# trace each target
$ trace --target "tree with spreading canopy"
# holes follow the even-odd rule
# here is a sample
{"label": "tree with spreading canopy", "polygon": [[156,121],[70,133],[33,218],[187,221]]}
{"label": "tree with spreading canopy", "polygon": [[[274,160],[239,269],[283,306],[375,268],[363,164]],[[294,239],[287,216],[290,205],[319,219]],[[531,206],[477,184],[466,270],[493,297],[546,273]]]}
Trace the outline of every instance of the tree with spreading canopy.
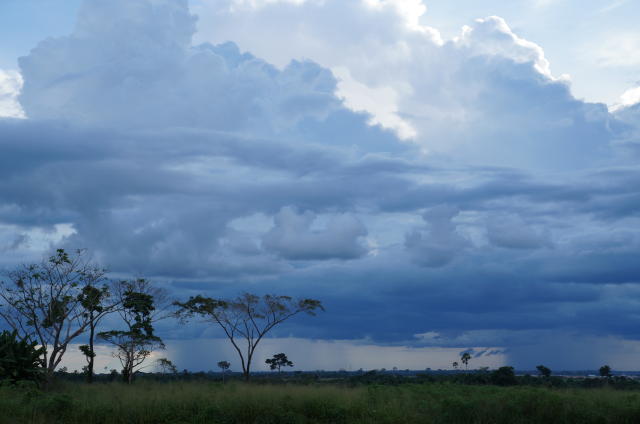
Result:
{"label": "tree with spreading canopy", "polygon": [[123,382],[132,383],[134,374],[155,349],[163,349],[164,345],[160,337],[156,336],[153,324],[158,320],[164,318],[163,309],[166,304],[166,297],[163,291],[152,286],[148,280],[140,278],[140,279],[121,281],[114,286],[115,295],[120,302],[118,312],[124,324],[125,329],[107,331],[98,333],[98,337],[104,341],[113,345],[117,348],[113,355],[121,362]]}
{"label": "tree with spreading canopy", "polygon": [[156,362],[161,371],[163,375],[169,373],[174,375],[178,373],[178,369],[177,368],[173,363],[172,361],[167,358],[160,358],[156,360]]}
{"label": "tree with spreading canopy", "polygon": [[552,372],[551,369],[543,365],[537,365],[536,368],[540,375],[544,377],[550,377]]}
{"label": "tree with spreading canopy", "polygon": [[87,314],[85,309],[83,291],[88,287],[98,287],[104,283],[106,271],[93,263],[87,258],[85,250],[77,250],[70,253],[62,249],[57,249],[53,255],[37,264],[23,265],[6,274],[7,281],[0,281],[0,316],[21,338],[34,341],[43,348],[43,366],[47,383],[51,380],[69,345],[86,331],[88,327],[113,310],[113,305]]}
{"label": "tree with spreading canopy", "polygon": [[176,315],[183,323],[191,319],[198,318],[202,321],[215,324],[221,328],[233,346],[240,358],[244,379],[249,381],[251,366],[256,348],[265,335],[276,326],[301,313],[315,315],[317,310],[325,311],[320,301],[312,299],[302,299],[296,300],[288,296],[265,295],[261,297],[250,293],[244,293],[234,299],[215,299],[198,295],[183,303],[179,302],[173,302],[178,308]]}
{"label": "tree with spreading canopy", "polygon": [[265,363],[268,364],[271,370],[278,370],[278,373],[280,373],[282,367],[292,367],[295,365],[287,357],[284,353],[273,354],[273,357],[265,360]]}
{"label": "tree with spreading canopy", "polygon": [[611,367],[608,365],[602,365],[604,366],[600,367],[599,372],[600,376],[605,377],[611,377]]}

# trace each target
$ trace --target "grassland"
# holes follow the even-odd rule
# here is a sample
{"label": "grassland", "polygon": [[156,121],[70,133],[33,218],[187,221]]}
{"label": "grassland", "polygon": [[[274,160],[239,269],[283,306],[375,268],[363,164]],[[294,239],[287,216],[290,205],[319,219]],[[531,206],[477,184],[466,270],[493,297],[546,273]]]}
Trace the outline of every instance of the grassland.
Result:
{"label": "grassland", "polygon": [[130,386],[117,383],[87,385],[76,383],[65,383],[48,393],[29,388],[0,387],[0,423],[263,423],[559,423],[640,423],[640,392],[608,389],[558,389],[539,387],[523,387],[471,386],[455,384],[406,384],[395,386],[374,385],[355,387],[324,385],[248,385],[236,382],[224,385],[212,382],[172,382],[166,383],[142,381]]}

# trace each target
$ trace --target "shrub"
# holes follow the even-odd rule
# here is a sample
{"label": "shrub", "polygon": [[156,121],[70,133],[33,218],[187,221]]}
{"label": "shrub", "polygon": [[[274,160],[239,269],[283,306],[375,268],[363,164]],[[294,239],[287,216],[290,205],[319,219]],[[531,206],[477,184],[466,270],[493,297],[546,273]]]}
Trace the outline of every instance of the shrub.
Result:
{"label": "shrub", "polygon": [[7,380],[13,384],[19,381],[30,381],[41,382],[44,376],[43,369],[44,364],[42,358],[44,351],[44,347],[36,348],[37,343],[28,341],[27,339],[19,339],[16,331],[11,332],[7,331],[3,331],[0,335],[0,380]]}
{"label": "shrub", "polygon": [[517,384],[517,380],[515,375],[514,368],[510,366],[504,366],[496,370],[491,374],[491,380],[492,384],[503,386],[515,385]]}

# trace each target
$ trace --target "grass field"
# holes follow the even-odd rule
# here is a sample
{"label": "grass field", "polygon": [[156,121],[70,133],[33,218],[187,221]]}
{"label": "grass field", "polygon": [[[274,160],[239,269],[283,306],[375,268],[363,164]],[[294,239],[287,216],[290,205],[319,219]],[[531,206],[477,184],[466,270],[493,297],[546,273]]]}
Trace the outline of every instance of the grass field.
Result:
{"label": "grass field", "polygon": [[48,393],[26,388],[0,387],[0,423],[7,423],[261,423],[535,423],[640,423],[640,392],[605,389],[558,389],[523,387],[469,386],[453,384],[409,384],[397,386],[365,386],[352,388],[335,386],[269,385],[222,384],[207,382],[176,382],[166,383],[140,382],[129,387],[118,383],[88,385],[67,383]]}

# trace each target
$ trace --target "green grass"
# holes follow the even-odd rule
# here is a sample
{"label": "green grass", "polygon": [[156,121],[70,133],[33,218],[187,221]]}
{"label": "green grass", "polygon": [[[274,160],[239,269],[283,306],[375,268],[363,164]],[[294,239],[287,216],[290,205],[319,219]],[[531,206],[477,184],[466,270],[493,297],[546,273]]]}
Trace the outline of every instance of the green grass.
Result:
{"label": "green grass", "polygon": [[564,390],[528,387],[469,386],[451,384],[410,384],[395,386],[366,386],[351,388],[335,386],[269,385],[222,384],[207,382],[182,382],[158,383],[143,381],[130,386],[117,383],[88,385],[67,383],[46,394],[32,389],[0,387],[0,423],[262,423],[510,423],[640,423],[640,393],[607,389],[576,389]]}

